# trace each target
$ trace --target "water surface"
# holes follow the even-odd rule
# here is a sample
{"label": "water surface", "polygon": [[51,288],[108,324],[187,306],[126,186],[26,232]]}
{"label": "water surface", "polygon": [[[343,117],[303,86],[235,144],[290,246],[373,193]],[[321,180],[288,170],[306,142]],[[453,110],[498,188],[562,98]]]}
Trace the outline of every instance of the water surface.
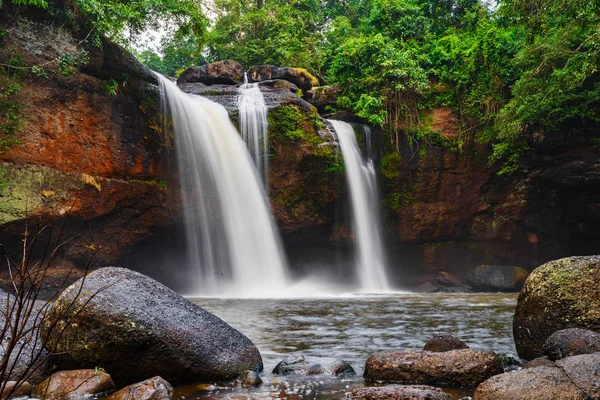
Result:
{"label": "water surface", "polygon": [[[365,385],[362,376],[365,360],[376,352],[395,349],[421,349],[427,340],[438,333],[450,333],[462,339],[472,348],[505,353],[517,358],[512,335],[512,320],[517,294],[398,294],[381,296],[353,296],[311,299],[230,299],[198,298],[192,300],[215,314],[246,335],[258,346],[264,361],[264,384],[257,389],[223,388],[205,386],[181,388],[177,394],[188,399],[229,398],[266,399],[270,398],[305,399],[341,399],[349,389]],[[270,374],[275,365],[286,356],[296,356],[302,354],[323,363],[337,359],[342,359],[352,364],[357,373],[356,377],[343,379],[321,375],[314,377],[277,377]],[[462,389],[445,389],[457,399],[472,392],[471,388]]]}

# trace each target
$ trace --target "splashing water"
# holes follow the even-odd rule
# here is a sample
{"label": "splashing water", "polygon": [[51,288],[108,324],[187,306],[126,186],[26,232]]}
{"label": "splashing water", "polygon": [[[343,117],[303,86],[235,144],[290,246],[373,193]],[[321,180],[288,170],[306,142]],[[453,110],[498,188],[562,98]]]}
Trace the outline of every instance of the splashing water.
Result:
{"label": "splashing water", "polygon": [[377,193],[376,175],[373,162],[370,158],[363,159],[354,131],[351,125],[342,121],[330,120],[336,132],[345,166],[346,176],[350,192],[352,212],[353,232],[355,238],[357,251],[356,264],[356,271],[362,291],[388,291],[390,287],[387,279],[385,261],[377,213],[378,198]]}
{"label": "splashing water", "polygon": [[240,87],[238,99],[240,129],[243,138],[246,143],[259,174],[265,183],[267,182],[268,155],[268,143],[267,134],[268,126],[267,115],[268,111],[264,97],[257,83],[248,83],[247,73],[244,74],[244,84]]}
{"label": "splashing water", "polygon": [[157,74],[160,83],[163,105],[169,109],[173,122],[181,183],[190,271],[186,274],[187,286],[179,289],[190,295],[232,295],[238,297],[261,295],[275,289],[280,290],[288,284],[287,265],[278,234],[266,198],[265,192],[243,141],[231,122],[224,107],[202,97],[185,94],[172,82]]}

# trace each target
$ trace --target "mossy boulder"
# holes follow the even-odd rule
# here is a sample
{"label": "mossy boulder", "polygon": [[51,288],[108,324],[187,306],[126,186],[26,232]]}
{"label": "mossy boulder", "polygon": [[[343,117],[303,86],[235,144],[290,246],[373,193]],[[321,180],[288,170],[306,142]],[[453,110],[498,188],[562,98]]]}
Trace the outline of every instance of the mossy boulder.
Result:
{"label": "mossy boulder", "polygon": [[586,256],[565,258],[549,262],[535,269],[528,278],[519,296],[513,323],[513,331],[517,352],[521,358],[528,360],[543,356],[542,346],[553,333],[559,330],[578,327],[600,332],[600,256]]}
{"label": "mossy boulder", "polygon": [[294,84],[303,91],[307,91],[314,87],[319,85],[319,80],[305,69],[301,68],[280,67],[272,65],[258,65],[250,68],[248,72],[248,78],[249,82],[259,82],[268,80],[281,79],[288,81]]}
{"label": "mossy boulder", "polygon": [[124,268],[106,267],[95,271],[72,285],[64,291],[47,313],[41,331],[42,338],[47,341],[47,348],[56,348],[58,354],[54,360],[61,369],[68,369],[101,367],[111,372],[119,384],[130,384],[159,375],[173,384],[234,380],[243,370],[261,371],[263,366],[261,357],[255,345],[245,336],[214,315],[187,300],[172,290],[146,276]]}
{"label": "mossy boulder", "polygon": [[198,67],[191,67],[185,70],[180,76],[177,81],[178,84],[191,83],[199,82],[207,85],[220,84],[232,84],[241,83],[243,80],[244,71],[242,65],[232,60],[225,60],[203,65]]}

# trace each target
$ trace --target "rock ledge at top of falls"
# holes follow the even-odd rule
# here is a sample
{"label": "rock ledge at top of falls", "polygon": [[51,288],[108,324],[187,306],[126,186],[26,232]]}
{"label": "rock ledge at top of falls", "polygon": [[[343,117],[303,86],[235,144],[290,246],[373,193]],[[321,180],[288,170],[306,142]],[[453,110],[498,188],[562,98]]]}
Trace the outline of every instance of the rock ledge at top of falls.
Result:
{"label": "rock ledge at top of falls", "polygon": [[400,383],[447,385],[475,386],[493,376],[503,372],[501,360],[495,353],[463,349],[443,352],[413,351],[406,350],[394,351],[389,351],[373,355],[366,361],[364,376],[367,381],[378,381]]}
{"label": "rock ledge at top of falls", "polygon": [[177,80],[177,84],[190,83],[197,83],[197,82],[208,85],[221,84],[235,84],[243,82],[244,71],[242,65],[232,60],[225,60],[186,69]]}
{"label": "rock ledge at top of falls", "polygon": [[[56,363],[62,369],[90,368],[101,367],[110,372],[118,384],[130,384],[159,375],[173,384],[234,380],[243,370],[261,371],[263,366],[259,351],[248,338],[211,313],[192,303],[167,287],[142,274],[124,268],[104,267],[91,273],[84,279],[79,280],[64,291],[48,312],[41,330],[42,338],[48,338],[49,349],[57,345]],[[55,320],[61,328],[68,323],[62,335],[58,329],[49,330]]]}
{"label": "rock ledge at top of falls", "polygon": [[248,72],[248,81],[252,83],[270,80],[285,80],[294,84],[304,91],[310,90],[314,87],[319,86],[319,80],[303,68],[280,67],[272,65],[258,65],[250,68]]}
{"label": "rock ledge at top of falls", "polygon": [[575,327],[589,329],[600,333],[600,256],[587,256],[583,257],[569,257],[549,262],[537,268],[529,275],[519,296],[513,322],[513,330],[516,348],[519,355],[522,359],[531,360],[543,355],[543,346],[547,339],[556,331]]}

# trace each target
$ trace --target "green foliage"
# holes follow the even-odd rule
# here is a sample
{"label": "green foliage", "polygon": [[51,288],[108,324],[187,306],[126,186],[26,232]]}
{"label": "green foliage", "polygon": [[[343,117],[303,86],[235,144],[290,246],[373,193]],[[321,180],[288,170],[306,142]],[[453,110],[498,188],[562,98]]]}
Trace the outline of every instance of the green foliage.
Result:
{"label": "green foliage", "polygon": [[[30,5],[45,8],[49,5],[48,4],[46,0],[11,0],[12,3],[18,5]],[[0,1],[0,8],[2,5],[2,1]]]}
{"label": "green foliage", "polygon": [[304,137],[305,118],[301,110],[294,106],[289,105],[280,107],[279,107],[270,111],[268,115],[268,120],[270,128],[274,131],[290,140],[295,141]]}
{"label": "green foliage", "polygon": [[25,127],[25,120],[23,112],[24,104],[20,100],[18,96],[22,87],[19,82],[25,75],[24,65],[20,57],[13,53],[10,58],[4,66],[0,67],[0,153],[8,150],[14,145],[20,143],[16,134],[19,130]]}
{"label": "green foliage", "polygon": [[89,60],[89,53],[83,49],[78,52],[66,52],[60,55],[57,60],[58,67],[62,75],[66,77],[70,77],[76,72],[78,67],[86,64]]}
{"label": "green foliage", "polygon": [[118,92],[119,88],[119,84],[116,80],[112,79],[105,83],[105,90],[108,94],[112,96],[116,96]]}
{"label": "green foliage", "polygon": [[398,179],[400,176],[400,170],[402,166],[402,157],[396,152],[391,152],[384,155],[381,160],[381,173],[384,178],[391,181]]}

